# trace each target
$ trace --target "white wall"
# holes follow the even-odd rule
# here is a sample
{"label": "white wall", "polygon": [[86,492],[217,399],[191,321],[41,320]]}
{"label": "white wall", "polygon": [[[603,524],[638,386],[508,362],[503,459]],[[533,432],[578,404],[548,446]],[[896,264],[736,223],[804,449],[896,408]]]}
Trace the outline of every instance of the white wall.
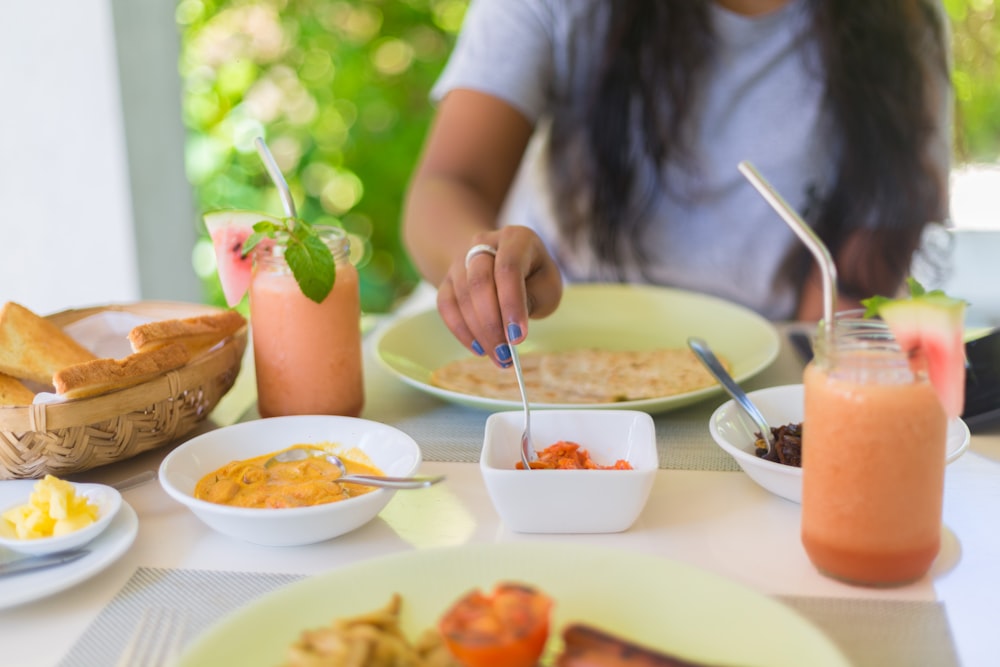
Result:
{"label": "white wall", "polygon": [[[115,41],[115,7],[111,0],[36,0],[5,3],[0,29],[0,245],[0,302],[13,300],[43,314],[71,307],[154,298],[200,300],[190,260],[194,228],[190,190],[183,175],[183,139],[172,2],[153,0],[119,0],[118,29],[127,29],[129,40]],[[160,117],[146,118],[137,101],[153,99],[159,106]],[[156,127],[154,145],[140,135],[129,140],[126,127],[140,133]],[[120,78],[119,57],[125,59],[133,78]],[[176,225],[164,229],[163,216],[173,216]],[[126,122],[125,112],[140,114],[137,122]],[[159,234],[159,245],[150,241],[151,234]],[[159,38],[142,35],[151,28]],[[140,186],[133,201],[133,184]],[[131,52],[120,49],[130,43]]]}

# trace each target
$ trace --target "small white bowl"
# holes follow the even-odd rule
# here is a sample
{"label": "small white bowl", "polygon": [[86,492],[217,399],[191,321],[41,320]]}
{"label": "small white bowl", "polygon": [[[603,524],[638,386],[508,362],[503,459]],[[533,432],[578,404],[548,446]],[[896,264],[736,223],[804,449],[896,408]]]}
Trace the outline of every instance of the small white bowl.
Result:
{"label": "small white bowl", "polygon": [[[755,454],[754,434],[756,430],[734,401],[730,400],[715,410],[709,421],[711,435],[718,445],[733,457],[741,468],[760,486],[781,497],[797,503],[801,502],[802,468],[782,464],[762,459]],[[770,426],[777,427],[791,423],[802,423],[804,413],[804,389],[802,384],[773,387],[750,392],[748,396],[758,408]],[[947,462],[951,463],[969,447],[970,435],[968,427],[962,420],[957,418],[948,423],[947,438]]]}
{"label": "small white bowl", "polygon": [[[73,532],[64,535],[31,539],[18,539],[8,521],[0,521],[0,546],[28,555],[36,556],[57,553],[82,547],[97,537],[106,529],[120,509],[122,502],[121,494],[114,488],[100,484],[73,483],[76,494],[86,497],[90,504],[98,506],[98,518],[91,524]],[[26,498],[0,509],[0,514],[14,507],[22,505],[28,502]]]}
{"label": "small white bowl", "polygon": [[519,470],[514,467],[520,460],[520,438],[523,428],[523,413],[519,411],[494,413],[487,419],[480,466],[484,481],[493,504],[505,525],[517,533],[607,533],[625,531],[636,521],[647,501],[655,478],[658,462],[654,424],[649,414],[635,410],[568,410],[536,410],[531,412],[531,435],[534,448],[539,451],[561,440],[576,442],[600,465],[613,465],[618,458],[628,461],[633,470]]}
{"label": "small white bowl", "polygon": [[360,450],[382,471],[388,476],[407,476],[415,474],[422,462],[420,447],[410,436],[393,427],[373,421],[350,417],[310,415],[269,418],[236,424],[202,434],[179,446],[164,459],[159,470],[160,483],[169,495],[186,506],[202,521],[220,533],[256,544],[271,546],[294,546],[321,542],[354,530],[376,517],[394,495],[394,489],[376,489],[366,494],[340,501],[308,507],[272,509],[232,507],[196,499],[193,494],[197,482],[205,475],[234,460],[243,460],[278,451],[295,444],[328,442],[339,446],[339,451]]}

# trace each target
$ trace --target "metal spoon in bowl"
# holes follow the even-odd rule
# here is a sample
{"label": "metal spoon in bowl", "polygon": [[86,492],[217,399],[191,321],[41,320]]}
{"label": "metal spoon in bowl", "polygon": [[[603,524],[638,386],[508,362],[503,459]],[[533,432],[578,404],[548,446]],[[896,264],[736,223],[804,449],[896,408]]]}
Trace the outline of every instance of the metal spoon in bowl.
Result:
{"label": "metal spoon in bowl", "polygon": [[774,446],[774,435],[766,420],[758,409],[726,370],[704,340],[692,336],[687,342],[690,348],[707,369],[756,425],[767,447],[767,454],[770,454]]}
{"label": "metal spoon in bowl", "polygon": [[313,457],[320,457],[335,465],[340,471],[342,475],[334,480],[339,483],[353,483],[370,486],[397,489],[415,489],[428,487],[444,480],[445,476],[427,476],[399,477],[349,474],[343,461],[336,455],[318,448],[297,447],[280,452],[266,461],[264,467],[269,467],[279,462],[291,462],[304,460]]}

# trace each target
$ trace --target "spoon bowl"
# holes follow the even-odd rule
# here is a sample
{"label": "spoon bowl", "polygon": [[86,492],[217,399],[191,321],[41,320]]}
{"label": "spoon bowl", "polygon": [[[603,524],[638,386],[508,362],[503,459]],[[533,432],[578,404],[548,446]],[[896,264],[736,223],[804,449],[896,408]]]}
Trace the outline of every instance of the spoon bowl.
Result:
{"label": "spoon bowl", "polygon": [[314,457],[323,458],[337,467],[340,471],[340,476],[335,480],[339,483],[352,483],[370,486],[403,490],[429,487],[444,480],[445,476],[423,476],[401,477],[350,474],[341,458],[335,454],[318,448],[298,447],[282,451],[268,459],[264,465],[265,469],[279,463],[299,461]]}
{"label": "spoon bowl", "polygon": [[693,337],[688,339],[688,346],[706,368],[755,424],[766,446],[766,455],[770,454],[774,446],[774,435],[766,419],[721,363],[708,345],[703,339]]}

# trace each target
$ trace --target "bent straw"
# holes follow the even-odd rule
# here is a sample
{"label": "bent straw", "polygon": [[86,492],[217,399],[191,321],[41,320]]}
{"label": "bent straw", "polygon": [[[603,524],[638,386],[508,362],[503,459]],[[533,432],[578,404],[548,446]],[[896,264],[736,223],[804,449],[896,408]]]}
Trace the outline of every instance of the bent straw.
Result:
{"label": "bent straw", "polygon": [[829,250],[815,232],[765,179],[749,161],[741,161],[738,166],[739,170],[788,225],[814,256],[820,268],[823,292],[824,332],[827,344],[832,341],[833,317],[835,310],[836,287],[837,277],[835,264]]}
{"label": "bent straw", "polygon": [[296,217],[296,212],[295,205],[288,186],[281,171],[264,141],[261,137],[256,137],[255,144],[258,152],[271,178],[278,190],[287,216],[292,218]]}

